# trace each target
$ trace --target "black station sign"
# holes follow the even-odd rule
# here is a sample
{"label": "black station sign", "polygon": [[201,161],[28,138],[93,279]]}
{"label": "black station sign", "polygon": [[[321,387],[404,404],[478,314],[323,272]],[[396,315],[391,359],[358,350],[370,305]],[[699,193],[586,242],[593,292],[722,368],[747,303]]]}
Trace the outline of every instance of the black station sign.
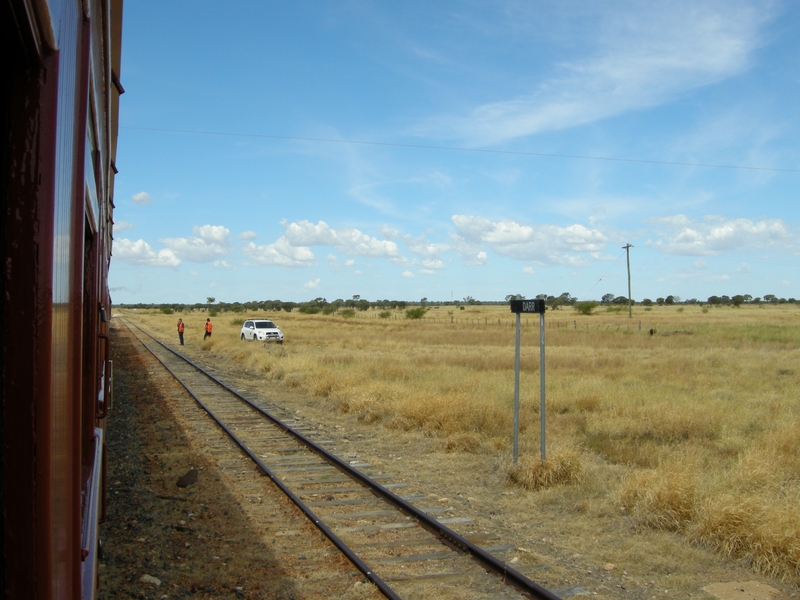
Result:
{"label": "black station sign", "polygon": [[520,300],[511,300],[510,303],[511,313],[529,313],[544,314],[546,308],[544,300],[540,299],[524,299]]}

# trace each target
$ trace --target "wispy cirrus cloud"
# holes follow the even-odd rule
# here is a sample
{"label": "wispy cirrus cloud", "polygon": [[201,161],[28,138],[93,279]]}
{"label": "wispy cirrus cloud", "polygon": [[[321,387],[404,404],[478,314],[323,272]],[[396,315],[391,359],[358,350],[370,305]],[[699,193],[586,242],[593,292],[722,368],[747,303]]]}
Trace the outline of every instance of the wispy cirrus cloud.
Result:
{"label": "wispy cirrus cloud", "polygon": [[649,222],[660,237],[646,242],[647,246],[665,253],[692,256],[709,256],[748,248],[755,249],[781,249],[796,250],[800,242],[800,236],[794,232],[780,219],[768,219],[757,221],[746,219],[728,219],[718,216],[707,216],[700,220],[680,215],[650,219]]}
{"label": "wispy cirrus cloud", "polygon": [[415,128],[418,134],[463,140],[477,145],[489,145],[542,132],[567,129],[630,111],[644,109],[666,103],[693,89],[713,84],[742,73],[750,66],[753,52],[761,45],[762,28],[772,19],[772,4],[748,2],[687,2],[650,3],[616,9],[605,7],[592,22],[592,27],[574,30],[573,34],[587,40],[593,54],[555,65],[556,75],[542,82],[528,93],[483,104],[460,116],[443,116],[434,118]]}

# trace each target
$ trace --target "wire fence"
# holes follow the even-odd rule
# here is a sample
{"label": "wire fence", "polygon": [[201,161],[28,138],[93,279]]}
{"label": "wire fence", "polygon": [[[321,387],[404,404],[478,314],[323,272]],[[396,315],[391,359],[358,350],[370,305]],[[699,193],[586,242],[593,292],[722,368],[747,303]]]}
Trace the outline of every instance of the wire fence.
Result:
{"label": "wire fence", "polygon": [[[356,314],[349,318],[365,319],[396,320],[415,322],[422,324],[445,324],[493,327],[516,327],[516,317],[506,318],[484,317],[476,318],[460,317],[453,315],[447,315],[430,317],[410,318],[401,313],[394,313],[387,317],[382,317],[378,314],[365,313]],[[655,332],[654,328],[644,326],[641,320],[626,323],[588,322],[576,320],[558,320],[545,318],[545,325],[546,329],[585,331],[632,332]],[[520,318],[520,327],[539,327],[539,318]]]}

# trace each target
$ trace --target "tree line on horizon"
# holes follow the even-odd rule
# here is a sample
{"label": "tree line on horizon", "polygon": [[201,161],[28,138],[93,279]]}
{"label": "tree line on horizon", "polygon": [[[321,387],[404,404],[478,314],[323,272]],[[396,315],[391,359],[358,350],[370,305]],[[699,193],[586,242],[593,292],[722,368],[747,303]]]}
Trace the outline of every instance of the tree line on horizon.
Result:
{"label": "tree line on horizon", "polygon": [[[214,297],[208,297],[205,303],[129,303],[115,304],[116,307],[130,309],[170,309],[176,312],[183,312],[189,310],[201,310],[218,313],[226,312],[241,313],[258,310],[291,312],[295,310],[307,314],[332,314],[342,309],[348,309],[356,311],[379,310],[405,310],[410,306],[425,308],[433,306],[455,306],[463,310],[466,305],[494,305],[505,304],[514,299],[526,299],[522,294],[510,294],[505,297],[505,301],[479,301],[468,295],[462,300],[440,301],[430,301],[426,297],[418,301],[392,300],[387,299],[371,301],[356,295],[349,299],[337,299],[330,302],[322,296],[306,302],[271,300],[240,302],[217,302]],[[767,294],[762,297],[754,297],[748,294],[711,296],[706,300],[699,300],[695,298],[684,300],[674,295],[653,299],[647,298],[637,301],[632,300],[631,305],[651,306],[692,305],[731,306],[736,307],[747,304],[757,305],[764,304],[798,304],[795,298],[781,298],[773,294]],[[610,293],[604,294],[600,300],[579,301],[567,291],[558,296],[539,294],[534,298],[544,300],[549,310],[557,310],[567,306],[583,311],[587,305],[627,306],[628,302],[627,296],[616,296]]]}

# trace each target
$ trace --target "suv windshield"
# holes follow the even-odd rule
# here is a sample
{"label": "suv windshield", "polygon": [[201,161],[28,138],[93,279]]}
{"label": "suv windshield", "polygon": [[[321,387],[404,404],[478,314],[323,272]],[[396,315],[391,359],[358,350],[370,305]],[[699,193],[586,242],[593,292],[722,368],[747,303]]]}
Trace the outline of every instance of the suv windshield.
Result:
{"label": "suv windshield", "polygon": [[274,324],[270,321],[256,321],[255,324],[256,328],[261,329],[272,329],[276,328]]}

